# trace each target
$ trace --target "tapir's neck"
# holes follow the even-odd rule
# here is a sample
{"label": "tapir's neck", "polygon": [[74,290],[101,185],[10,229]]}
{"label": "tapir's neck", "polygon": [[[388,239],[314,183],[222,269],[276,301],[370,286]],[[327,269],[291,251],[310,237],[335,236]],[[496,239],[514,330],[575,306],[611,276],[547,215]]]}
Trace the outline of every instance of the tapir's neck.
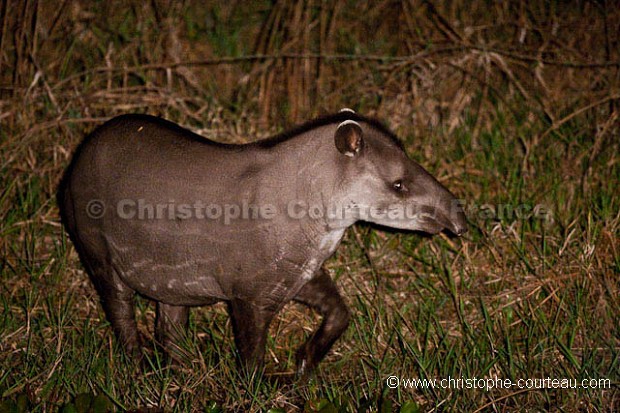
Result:
{"label": "tapir's neck", "polygon": [[[343,213],[353,204],[351,194],[347,193],[349,186],[344,184],[343,178],[345,174],[342,155],[336,150],[331,129],[335,130],[337,125],[328,125],[280,143],[269,150],[271,154],[279,162],[273,162],[265,172],[267,181],[274,185],[266,184],[278,191],[278,197],[283,197],[286,203],[296,203],[305,209],[307,224],[316,227],[318,232],[339,230],[343,231],[356,221]],[[288,180],[287,185],[282,185],[283,180]]]}

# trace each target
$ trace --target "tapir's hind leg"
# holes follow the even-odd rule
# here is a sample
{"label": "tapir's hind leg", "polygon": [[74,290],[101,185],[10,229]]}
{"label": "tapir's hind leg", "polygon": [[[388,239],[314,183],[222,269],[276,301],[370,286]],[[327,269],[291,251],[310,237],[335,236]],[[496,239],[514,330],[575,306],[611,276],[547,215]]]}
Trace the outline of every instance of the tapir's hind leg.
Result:
{"label": "tapir's hind leg", "polygon": [[125,285],[119,280],[116,282],[91,273],[91,278],[99,294],[104,311],[108,320],[111,324],[117,338],[125,352],[130,355],[136,355],[139,351],[139,343],[137,325],[135,320],[134,301],[135,291]]}
{"label": "tapir's hind leg", "polygon": [[294,300],[316,309],[323,317],[322,324],[314,334],[297,352],[298,373],[303,376],[309,375],[329,350],[333,344],[347,328],[350,318],[350,314],[335,285],[325,270],[320,269],[318,274],[302,288]]}

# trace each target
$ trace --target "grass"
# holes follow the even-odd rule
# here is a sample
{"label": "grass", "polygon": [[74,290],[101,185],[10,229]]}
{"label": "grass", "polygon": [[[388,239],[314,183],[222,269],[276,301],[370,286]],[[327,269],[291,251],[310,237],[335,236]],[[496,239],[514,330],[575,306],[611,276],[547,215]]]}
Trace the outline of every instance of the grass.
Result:
{"label": "grass", "polygon": [[[486,56],[465,47],[478,38],[516,56],[552,43],[543,59],[588,64],[577,50],[589,50],[592,62],[617,60],[613,50],[605,56],[602,16],[613,22],[617,15],[586,4],[579,12],[556,10],[555,3],[535,2],[530,11],[479,2],[450,6],[439,2],[434,13],[406,5],[400,10],[365,4],[362,11],[380,21],[399,19],[405,40],[388,25],[354,20],[346,1],[323,7],[258,4],[244,8],[220,2],[211,10],[191,3],[166,15],[154,4],[119,17],[105,4],[58,11],[39,6],[40,25],[47,27],[57,11],[59,24],[46,39],[31,39],[27,26],[13,28],[38,47],[34,56],[43,75],[35,82],[36,69],[19,63],[16,51],[1,43],[0,160],[0,411],[219,411],[403,411],[565,411],[610,412],[620,410],[620,243],[619,167],[617,69],[547,65],[536,76],[537,63],[500,53]],[[302,118],[345,106],[382,118],[399,133],[409,153],[465,201],[471,230],[463,239],[392,232],[361,224],[349,230],[337,253],[326,264],[351,309],[353,321],[309,383],[294,383],[286,376],[294,369],[294,351],[318,325],[318,315],[291,303],[271,325],[264,377],[243,377],[235,365],[230,324],[223,305],[194,309],[184,347],[191,361],[175,368],[163,363],[153,341],[154,308],[148,300],[137,299],[137,317],[148,355],[140,366],[122,357],[91,285],[61,227],[54,198],[55,188],[74,148],[85,134],[114,114],[133,111],[162,115],[218,140],[240,142],[265,137]],[[609,380],[611,389],[495,389],[389,388],[389,375],[407,379],[534,379]],[[166,64],[177,59],[194,61],[208,57],[299,52],[413,55],[423,50],[427,60],[368,62],[364,60],[322,61],[308,71],[304,60],[244,61],[236,65],[196,66],[166,74]],[[511,31],[517,15],[538,31],[521,44]],[[313,28],[306,35],[289,30],[293,15]],[[538,6],[558,15],[559,29],[541,19]],[[459,48],[455,55],[432,54],[446,45]],[[166,17],[180,24],[179,35],[167,29]],[[299,86],[310,100],[290,98]],[[556,29],[567,42],[547,41]],[[182,52],[166,48],[176,35]],[[451,30],[460,35],[476,33],[458,44]],[[366,41],[369,26],[380,43]],[[7,62],[21,69],[12,77]],[[605,103],[581,110],[607,96]],[[90,21],[93,11],[103,18]]]}

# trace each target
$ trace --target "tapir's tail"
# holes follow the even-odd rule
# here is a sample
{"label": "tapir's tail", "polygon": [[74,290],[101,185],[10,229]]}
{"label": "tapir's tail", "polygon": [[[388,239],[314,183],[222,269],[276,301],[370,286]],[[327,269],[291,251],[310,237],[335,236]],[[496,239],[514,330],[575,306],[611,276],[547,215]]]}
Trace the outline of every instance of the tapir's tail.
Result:
{"label": "tapir's tail", "polygon": [[56,195],[57,204],[59,208],[61,221],[69,235],[71,240],[75,243],[76,227],[74,205],[69,186],[71,165],[63,176],[60,182]]}

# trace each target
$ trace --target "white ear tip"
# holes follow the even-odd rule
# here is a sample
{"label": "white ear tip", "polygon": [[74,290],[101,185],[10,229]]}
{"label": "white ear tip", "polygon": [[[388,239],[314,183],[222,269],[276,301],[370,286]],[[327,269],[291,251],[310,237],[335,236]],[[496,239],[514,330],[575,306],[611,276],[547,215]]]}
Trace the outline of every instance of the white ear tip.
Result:
{"label": "white ear tip", "polygon": [[341,109],[340,108],[339,113],[346,112],[355,113],[353,114],[357,113],[353,110],[349,108],[346,107]]}
{"label": "white ear tip", "polygon": [[358,126],[359,127],[361,127],[358,122],[357,122],[353,120],[345,120],[338,125],[337,129],[338,129],[346,125],[350,124],[354,124]]}

